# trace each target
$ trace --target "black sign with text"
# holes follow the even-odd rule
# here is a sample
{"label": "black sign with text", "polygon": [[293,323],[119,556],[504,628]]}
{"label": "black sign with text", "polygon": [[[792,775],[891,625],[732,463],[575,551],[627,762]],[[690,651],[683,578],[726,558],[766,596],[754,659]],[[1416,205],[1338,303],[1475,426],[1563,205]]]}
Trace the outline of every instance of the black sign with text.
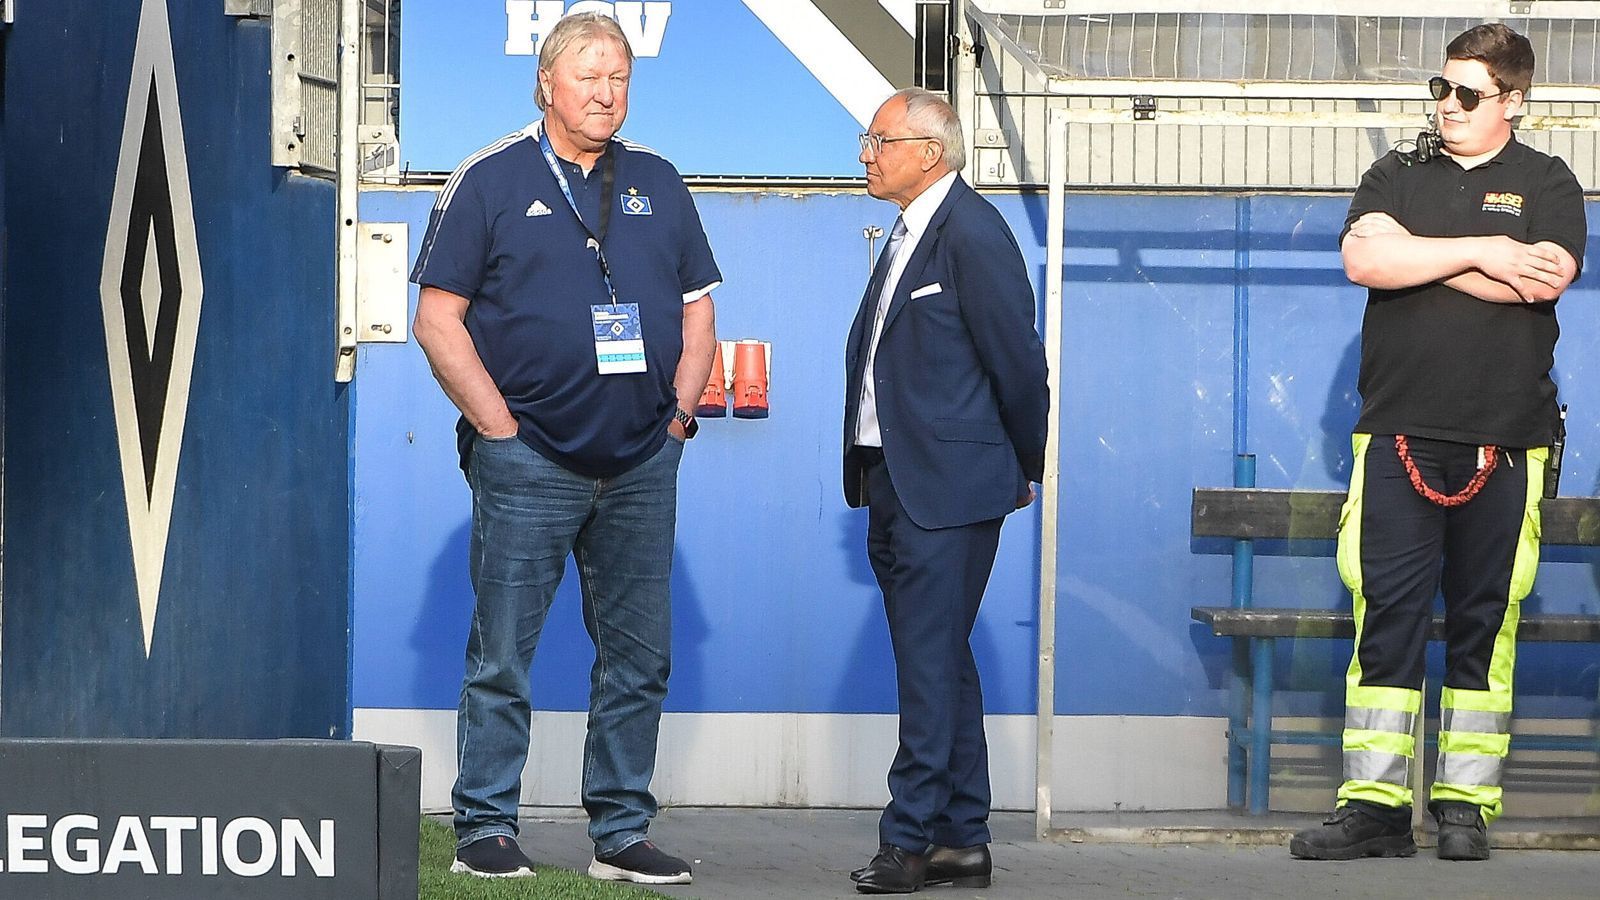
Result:
{"label": "black sign with text", "polygon": [[278,898],[298,900],[410,900],[417,895],[417,826],[420,797],[420,751],[413,748],[336,741],[0,740],[0,897],[39,900]]}

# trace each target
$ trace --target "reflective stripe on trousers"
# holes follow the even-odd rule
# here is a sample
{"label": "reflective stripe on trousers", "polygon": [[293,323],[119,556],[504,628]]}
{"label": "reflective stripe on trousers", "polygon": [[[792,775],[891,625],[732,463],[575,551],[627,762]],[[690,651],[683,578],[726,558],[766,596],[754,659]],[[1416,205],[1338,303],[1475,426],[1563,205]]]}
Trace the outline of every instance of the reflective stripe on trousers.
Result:
{"label": "reflective stripe on trousers", "polygon": [[1413,731],[1422,700],[1421,692],[1408,689],[1347,684],[1347,704],[1343,737],[1344,782],[1339,792],[1340,802],[1357,799],[1389,806],[1406,806],[1412,803],[1409,775],[1415,752]]}
{"label": "reflective stripe on trousers", "polygon": [[[1357,642],[1346,677],[1346,715],[1343,739],[1345,781],[1339,792],[1340,801],[1359,800],[1386,806],[1405,806],[1414,802],[1408,779],[1415,754],[1414,726],[1421,711],[1424,648],[1434,593],[1442,586],[1446,597],[1447,667],[1441,699],[1440,755],[1431,799],[1474,803],[1490,823],[1501,813],[1501,781],[1508,747],[1516,632],[1522,599],[1531,591],[1539,555],[1539,509],[1547,451],[1543,448],[1506,450],[1504,464],[1469,505],[1445,512],[1416,496],[1392,449],[1392,437],[1357,434],[1350,491],[1341,514],[1337,558],[1339,573],[1352,594]],[[1471,447],[1416,440],[1412,451],[1435,488],[1470,472]]]}

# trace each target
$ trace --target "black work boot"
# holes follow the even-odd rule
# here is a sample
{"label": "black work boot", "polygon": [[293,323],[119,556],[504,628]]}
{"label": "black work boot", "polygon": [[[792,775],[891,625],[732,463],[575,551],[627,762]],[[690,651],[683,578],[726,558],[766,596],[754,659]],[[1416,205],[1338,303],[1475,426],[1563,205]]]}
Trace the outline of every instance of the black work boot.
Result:
{"label": "black work boot", "polygon": [[1321,826],[1301,831],[1292,837],[1289,848],[1292,856],[1304,859],[1331,860],[1348,860],[1366,857],[1411,857],[1417,852],[1410,826],[1410,807],[1387,808],[1359,801],[1351,801],[1335,810]]}
{"label": "black work boot", "polygon": [[1486,827],[1480,807],[1476,804],[1462,801],[1433,801],[1428,805],[1438,824],[1438,836],[1437,853],[1441,860],[1487,860],[1490,856],[1490,847]]}

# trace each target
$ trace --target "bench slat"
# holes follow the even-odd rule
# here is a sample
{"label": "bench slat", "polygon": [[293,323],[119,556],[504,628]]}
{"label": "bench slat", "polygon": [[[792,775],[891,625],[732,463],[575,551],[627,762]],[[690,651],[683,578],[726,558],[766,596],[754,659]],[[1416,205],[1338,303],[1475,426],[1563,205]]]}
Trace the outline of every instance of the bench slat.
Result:
{"label": "bench slat", "polygon": [[[1355,629],[1352,612],[1321,609],[1194,607],[1190,612],[1194,620],[1208,625],[1217,636],[1334,638],[1353,638]],[[1571,615],[1523,615],[1517,633],[1519,642],[1600,642],[1600,617]],[[1430,640],[1443,640],[1443,617],[1434,617],[1430,633]]]}
{"label": "bench slat", "polygon": [[[1346,496],[1345,492],[1242,488],[1198,488],[1193,491],[1191,528],[1194,537],[1221,537],[1225,538],[1331,540],[1337,537],[1338,516]],[[1559,497],[1545,500],[1541,506],[1542,543],[1548,545],[1600,546],[1600,497]]]}

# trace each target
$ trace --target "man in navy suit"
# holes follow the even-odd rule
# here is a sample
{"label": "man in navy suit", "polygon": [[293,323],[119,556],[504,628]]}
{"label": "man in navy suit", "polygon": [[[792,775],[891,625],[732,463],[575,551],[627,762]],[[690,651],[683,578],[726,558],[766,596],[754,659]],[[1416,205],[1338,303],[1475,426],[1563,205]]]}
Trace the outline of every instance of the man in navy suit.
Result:
{"label": "man in navy suit", "polygon": [[860,145],[870,196],[896,203],[902,212],[872,274],[848,339],[844,431],[844,489],[850,507],[869,507],[868,554],[882,591],[895,658],[899,701],[899,747],[888,776],[891,799],[880,820],[880,850],[868,865],[851,874],[863,893],[910,893],[926,884],[989,885],[992,866],[988,850],[990,793],[981,689],[970,640],[1006,514],[1030,502],[1043,473],[1047,434],[1048,393],[1043,345],[1036,331],[1035,299],[1016,240],[998,211],[961,180],[965,145],[954,110],[938,95],[915,88],[898,92],[881,106]]}

